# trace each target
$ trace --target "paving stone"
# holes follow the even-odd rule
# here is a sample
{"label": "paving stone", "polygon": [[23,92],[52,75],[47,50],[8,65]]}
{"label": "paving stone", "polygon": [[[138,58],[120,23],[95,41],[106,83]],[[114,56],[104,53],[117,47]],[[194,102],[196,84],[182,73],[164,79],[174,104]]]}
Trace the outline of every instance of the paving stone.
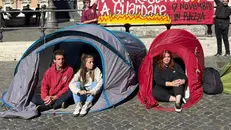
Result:
{"label": "paving stone", "polygon": [[0,129],[3,130],[8,129],[7,126],[7,125],[3,126],[0,126]]}
{"label": "paving stone", "polygon": [[128,130],[141,130],[143,128],[141,128],[137,126],[131,128]]}
{"label": "paving stone", "polygon": [[126,124],[126,125],[122,127],[127,130],[128,129],[132,128],[134,126],[130,124]]}
{"label": "paving stone", "polygon": [[[28,130],[37,130],[34,128],[28,128]],[[48,129],[49,129],[49,128],[48,127]]]}
{"label": "paving stone", "polygon": [[225,126],[220,129],[224,130],[231,130],[231,128],[227,126]]}
{"label": "paving stone", "polygon": [[115,127],[116,128],[121,126],[121,123],[113,123],[113,127]]}
{"label": "paving stone", "polygon": [[109,130],[115,129],[117,127],[115,127],[110,123],[103,125],[104,129]]}

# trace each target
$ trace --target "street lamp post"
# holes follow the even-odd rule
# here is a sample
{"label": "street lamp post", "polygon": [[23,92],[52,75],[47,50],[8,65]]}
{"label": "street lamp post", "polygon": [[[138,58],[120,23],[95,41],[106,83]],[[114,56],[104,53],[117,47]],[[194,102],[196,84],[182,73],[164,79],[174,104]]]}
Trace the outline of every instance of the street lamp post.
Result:
{"label": "street lamp post", "polygon": [[[48,13],[46,21],[46,27],[49,28],[54,28],[58,26],[55,13],[57,12],[51,11],[56,9],[56,7],[54,5],[53,0],[48,0],[48,5],[47,9],[48,7],[48,12],[46,13]],[[55,29],[47,29],[48,34],[49,33],[55,31]]]}
{"label": "street lamp post", "polygon": [[2,42],[3,36],[2,31],[3,33],[3,28],[2,30],[3,27],[2,26],[3,16],[2,18],[3,14],[2,7],[0,7],[0,42]]}

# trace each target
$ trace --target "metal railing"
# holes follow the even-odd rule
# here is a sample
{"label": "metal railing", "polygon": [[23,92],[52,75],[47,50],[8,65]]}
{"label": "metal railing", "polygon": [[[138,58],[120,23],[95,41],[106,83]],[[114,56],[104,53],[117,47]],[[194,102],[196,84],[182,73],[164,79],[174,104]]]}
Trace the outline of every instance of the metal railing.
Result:
{"label": "metal railing", "polygon": [[[34,10],[10,11],[6,11],[0,10],[0,42],[3,38],[2,32],[5,30],[14,30],[31,29],[40,29],[41,35],[41,37],[44,37],[46,32],[51,32],[57,29],[63,28],[64,27],[59,27],[57,26],[57,22],[55,16],[55,12],[79,12],[83,10],[73,9],[59,10],[55,10],[51,8],[49,9],[45,9],[41,8],[40,10]],[[40,21],[40,25],[36,27],[3,27],[3,25],[2,20],[3,22],[2,14],[6,14],[7,13],[25,13],[23,14],[29,13],[33,13],[33,15],[36,15],[36,13],[40,13],[41,14]],[[166,29],[170,29],[172,25],[170,24],[148,24],[140,25],[123,24],[119,25],[102,25],[100,26],[109,27],[124,27],[126,32],[130,32],[130,27],[135,26],[161,26],[165,25],[166,27]],[[212,33],[211,25],[206,25],[208,26],[207,30],[208,28],[207,32],[209,31]],[[46,13],[48,13],[47,18],[45,16]],[[76,21],[79,22],[81,21]],[[215,6],[214,8],[216,8]],[[77,22],[76,24],[78,24]]]}
{"label": "metal railing", "polygon": [[[48,30],[52,30],[50,31],[57,29],[64,28],[62,27],[57,27],[57,23],[54,12],[67,12],[82,11],[80,10],[52,10],[46,9],[42,9],[40,10],[34,10],[36,11],[30,10],[14,11],[6,11],[0,10],[0,33],[1,33],[5,30],[14,30],[31,29],[40,29],[41,31],[41,36],[45,36],[45,31]],[[32,17],[38,13],[40,13],[40,22],[39,20],[40,25],[36,27],[5,27],[4,28],[2,20],[3,22],[2,14],[6,14],[9,13],[25,13],[23,14],[27,15],[27,13],[32,13],[31,17]],[[48,13],[47,18],[45,16],[46,13]],[[0,36],[0,41],[3,37]],[[12,19],[14,19],[13,17]]]}

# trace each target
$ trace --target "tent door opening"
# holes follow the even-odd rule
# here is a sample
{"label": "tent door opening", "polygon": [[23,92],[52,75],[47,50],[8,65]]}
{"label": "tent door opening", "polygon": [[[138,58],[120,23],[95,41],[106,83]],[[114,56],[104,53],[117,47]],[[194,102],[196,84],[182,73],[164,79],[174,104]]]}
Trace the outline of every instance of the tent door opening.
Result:
{"label": "tent door opening", "polygon": [[74,75],[80,69],[81,63],[81,55],[84,53],[93,55],[94,59],[94,65],[97,66],[103,73],[102,68],[103,70],[102,63],[103,61],[101,60],[100,55],[98,51],[92,45],[81,42],[75,43],[77,42],[63,42],[50,46],[39,52],[39,65],[38,70],[36,74],[37,84],[35,89],[31,96],[33,96],[33,94],[40,94],[41,92],[41,84],[44,74],[49,67],[53,64],[53,53],[57,50],[64,50],[65,54],[65,63],[69,65],[73,68],[74,72]]}

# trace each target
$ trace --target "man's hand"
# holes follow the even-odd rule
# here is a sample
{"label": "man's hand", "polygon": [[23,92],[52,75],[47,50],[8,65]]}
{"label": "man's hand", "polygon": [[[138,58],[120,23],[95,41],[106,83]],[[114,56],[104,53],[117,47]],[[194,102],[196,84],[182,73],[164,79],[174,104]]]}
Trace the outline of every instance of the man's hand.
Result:
{"label": "man's hand", "polygon": [[54,101],[57,99],[57,96],[51,96],[51,100]]}
{"label": "man's hand", "polygon": [[96,18],[94,19],[92,19],[91,22],[97,22],[99,20]]}
{"label": "man's hand", "polygon": [[47,105],[51,104],[51,100],[52,102],[51,97],[52,96],[47,96],[44,101],[44,104]]}
{"label": "man's hand", "polygon": [[57,98],[57,96],[47,96],[44,101],[44,104],[47,105],[52,104]]}
{"label": "man's hand", "polygon": [[87,23],[97,22],[99,20],[96,18],[91,20],[85,21],[82,23],[89,24]]}

